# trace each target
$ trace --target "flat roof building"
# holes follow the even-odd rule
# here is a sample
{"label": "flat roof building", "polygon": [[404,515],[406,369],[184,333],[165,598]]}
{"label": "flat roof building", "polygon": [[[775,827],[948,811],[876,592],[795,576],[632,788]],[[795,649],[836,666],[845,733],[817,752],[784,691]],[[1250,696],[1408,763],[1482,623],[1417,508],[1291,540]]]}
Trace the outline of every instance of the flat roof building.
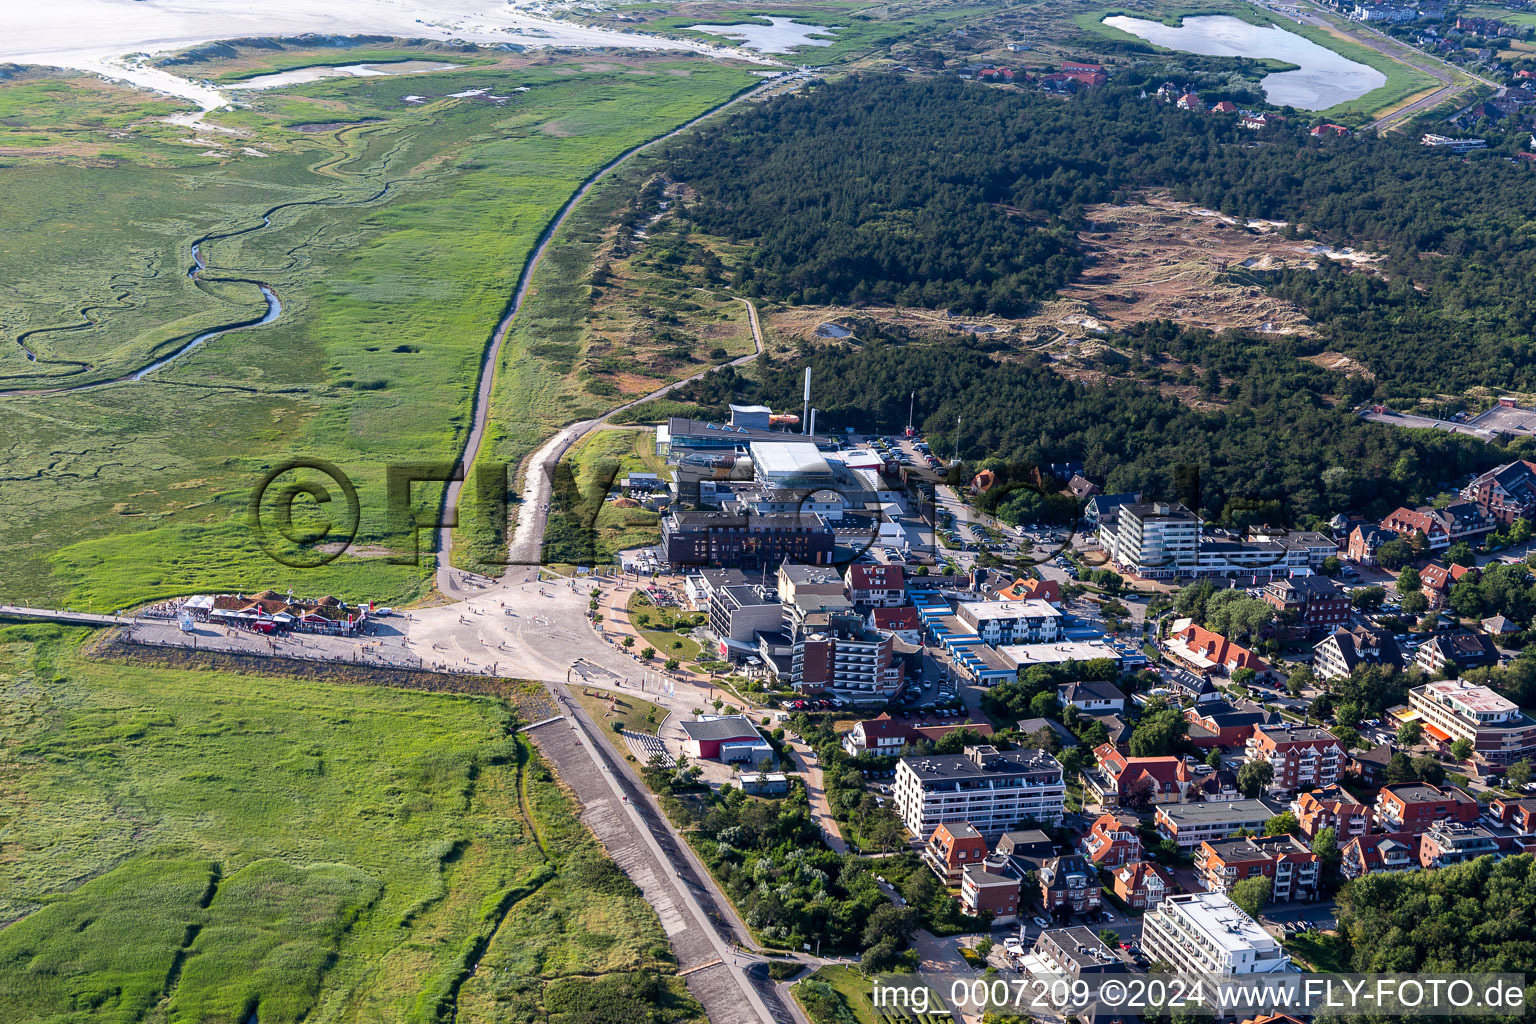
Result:
{"label": "flat roof building", "polygon": [[1155,823],[1158,831],[1164,838],[1171,839],[1181,848],[1192,848],[1209,839],[1221,838],[1240,830],[1258,831],[1272,817],[1279,813],[1278,808],[1258,799],[1247,799],[1236,801],[1223,801],[1159,805],[1155,815]]}
{"label": "flat roof building", "polygon": [[1052,665],[1099,660],[1110,660],[1120,665],[1122,656],[1114,647],[1101,640],[1084,641],[1058,641],[1045,643],[1014,644],[998,646],[998,653],[1016,668],[1021,670],[1036,665]]}
{"label": "flat roof building", "polygon": [[1274,973],[1288,970],[1290,959],[1276,940],[1224,894],[1208,892],[1168,896],[1143,918],[1142,949],[1150,960],[1167,962],[1179,973],[1231,975]]}
{"label": "flat roof building", "polygon": [[1492,766],[1503,767],[1521,759],[1536,756],[1536,723],[1516,705],[1487,687],[1456,680],[1446,680],[1415,688],[1409,692],[1409,707],[1419,715],[1426,731],[1435,739],[1446,741],[1465,739],[1472,743],[1475,758]]}
{"label": "flat roof building", "polygon": [[832,467],[813,442],[803,441],[751,441],[749,448],[755,469],[755,479],[773,488],[788,488],[811,491],[832,486],[835,481]]}
{"label": "flat roof building", "polygon": [[984,642],[992,645],[1020,643],[1037,643],[1053,641],[1059,636],[1062,612],[1044,600],[1030,599],[1022,601],[999,601],[961,602],[956,606],[955,616]]}
{"label": "flat roof building", "polygon": [[1055,825],[1061,820],[1066,795],[1061,764],[1044,751],[1014,751],[1003,754],[991,746],[966,747],[964,754],[909,757],[899,760],[893,792],[897,812],[912,835],[927,837],[941,823],[968,822],[983,834],[998,835],[1027,822]]}

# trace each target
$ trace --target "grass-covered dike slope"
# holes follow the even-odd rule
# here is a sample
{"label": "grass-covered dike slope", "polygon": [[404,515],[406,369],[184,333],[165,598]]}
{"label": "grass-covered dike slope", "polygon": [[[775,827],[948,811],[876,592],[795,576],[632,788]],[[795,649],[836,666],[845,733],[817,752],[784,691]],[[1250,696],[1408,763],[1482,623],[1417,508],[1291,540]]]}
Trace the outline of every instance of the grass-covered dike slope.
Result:
{"label": "grass-covered dike slope", "polygon": [[654,913],[575,816],[576,807],[529,744],[513,732],[511,711],[489,698],[117,664],[85,656],[85,631],[18,626],[0,629],[0,1019],[10,1022],[243,1022],[254,1009],[261,1024],[297,1021],[575,1021],[595,1005],[637,1021],[690,1021],[701,1017],[679,981]]}

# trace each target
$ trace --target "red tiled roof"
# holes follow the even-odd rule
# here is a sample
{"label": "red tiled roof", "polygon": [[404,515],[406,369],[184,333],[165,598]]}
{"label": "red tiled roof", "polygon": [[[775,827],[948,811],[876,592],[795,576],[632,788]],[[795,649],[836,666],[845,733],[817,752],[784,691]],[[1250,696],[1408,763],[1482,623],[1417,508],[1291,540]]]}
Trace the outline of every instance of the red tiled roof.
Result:
{"label": "red tiled roof", "polygon": [[904,606],[896,608],[878,608],[873,610],[873,620],[876,628],[894,631],[916,629],[920,628],[921,622],[918,611],[914,606]]}

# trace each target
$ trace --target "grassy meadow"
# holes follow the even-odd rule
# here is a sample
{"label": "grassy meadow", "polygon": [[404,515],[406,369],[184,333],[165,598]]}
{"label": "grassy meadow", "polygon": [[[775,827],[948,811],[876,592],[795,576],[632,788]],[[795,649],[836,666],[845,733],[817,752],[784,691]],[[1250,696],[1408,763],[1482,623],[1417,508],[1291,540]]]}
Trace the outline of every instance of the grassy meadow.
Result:
{"label": "grassy meadow", "polygon": [[577,1019],[596,996],[641,1020],[690,1021],[701,1017],[675,976],[664,937],[650,908],[575,816],[575,806],[528,743],[511,733],[511,711],[496,699],[96,662],[82,652],[85,631],[15,625],[0,631],[0,923],[0,1019],[16,1022],[242,1021],[254,1008],[263,1024],[304,1021],[536,1021]]}
{"label": "grassy meadow", "polygon": [[[193,590],[274,587],[399,603],[422,594],[431,582],[411,559],[415,532],[387,512],[384,469],[390,465],[446,466],[462,447],[483,350],[537,237],[580,182],[617,154],[707,109],[754,81],[747,70],[687,58],[495,55],[498,63],[427,74],[327,80],[241,97],[249,105],[208,116],[224,131],[198,131],[160,121],[174,105],[102,83],[45,74],[0,83],[0,123],[39,125],[52,142],[28,148],[0,141],[0,323],[0,392],[112,379],[172,350],[203,329],[252,317],[264,307],[254,281],[269,282],[285,307],[278,322],[218,337],[143,380],[65,394],[0,396],[0,436],[7,437],[0,537],[9,554],[0,600],[108,609]],[[343,469],[359,493],[360,525],[352,551],[320,569],[284,568],[261,551],[247,522],[247,504],[261,475],[295,457],[321,458]],[[575,390],[560,356],[522,349],[499,368],[501,392]],[[187,275],[194,238],[242,231],[202,246],[211,268],[195,281]],[[417,483],[410,500],[423,520],[437,507],[438,485]],[[300,498],[297,520],[331,520],[331,509]],[[502,429],[524,430],[513,416]]]}

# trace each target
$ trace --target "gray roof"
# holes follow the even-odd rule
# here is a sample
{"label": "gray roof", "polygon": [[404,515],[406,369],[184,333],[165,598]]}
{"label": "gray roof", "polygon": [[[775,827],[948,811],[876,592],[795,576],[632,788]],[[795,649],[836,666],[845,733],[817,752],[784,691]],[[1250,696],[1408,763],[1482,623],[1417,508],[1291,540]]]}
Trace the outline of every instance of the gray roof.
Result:
{"label": "gray roof", "polygon": [[1183,804],[1163,804],[1158,806],[1158,813],[1181,825],[1196,825],[1229,822],[1236,828],[1244,821],[1265,820],[1278,814],[1279,810],[1262,800],[1249,799],[1237,801],[1220,801]]}
{"label": "gray roof", "polygon": [[796,584],[843,584],[842,574],[834,567],[787,562],[781,564],[779,571],[785,578]]}
{"label": "gray roof", "polygon": [[699,721],[693,720],[685,720],[679,723],[690,739],[697,741],[721,741],[735,739],[761,739],[760,735],[747,717],[743,715],[731,715]]}
{"label": "gray roof", "polygon": [[1064,684],[1057,691],[1065,690],[1065,699],[1069,702],[1077,699],[1092,700],[1125,700],[1125,694],[1112,683],[1101,681],[1086,681]]}

